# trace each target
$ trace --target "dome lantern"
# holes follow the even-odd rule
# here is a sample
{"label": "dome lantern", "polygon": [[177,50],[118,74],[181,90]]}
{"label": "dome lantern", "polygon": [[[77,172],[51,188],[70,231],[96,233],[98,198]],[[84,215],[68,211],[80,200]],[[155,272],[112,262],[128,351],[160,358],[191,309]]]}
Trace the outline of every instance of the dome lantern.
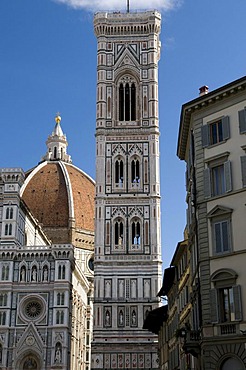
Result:
{"label": "dome lantern", "polygon": [[71,163],[72,161],[70,155],[67,154],[67,149],[68,143],[66,137],[66,136],[63,132],[60,124],[61,120],[61,118],[60,113],[57,113],[55,117],[55,121],[56,123],[53,131],[51,135],[49,135],[47,141],[46,140],[47,150],[46,155],[41,159],[44,160],[61,160],[65,162]]}

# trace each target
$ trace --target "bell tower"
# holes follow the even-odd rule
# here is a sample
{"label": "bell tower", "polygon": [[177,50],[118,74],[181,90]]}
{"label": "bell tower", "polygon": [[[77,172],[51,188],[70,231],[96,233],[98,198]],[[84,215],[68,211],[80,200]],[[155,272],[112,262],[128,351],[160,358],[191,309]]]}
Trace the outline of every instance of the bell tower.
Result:
{"label": "bell tower", "polygon": [[146,315],[160,304],[156,295],[160,288],[162,272],[161,266],[160,205],[158,88],[158,62],[160,55],[160,40],[161,16],[156,10],[139,13],[97,13],[94,18],[94,28],[97,39],[97,100],[96,123],[96,202],[95,259],[94,330],[92,346],[92,369],[158,369],[157,352],[157,341],[155,336],[142,329]]}

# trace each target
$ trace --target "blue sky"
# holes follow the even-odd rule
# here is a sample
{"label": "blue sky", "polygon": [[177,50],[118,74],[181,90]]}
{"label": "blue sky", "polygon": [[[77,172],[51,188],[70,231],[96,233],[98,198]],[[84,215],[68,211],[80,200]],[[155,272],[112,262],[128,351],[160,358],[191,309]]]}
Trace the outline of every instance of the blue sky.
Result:
{"label": "blue sky", "polygon": [[[21,167],[26,170],[36,165],[46,150],[45,141],[54,128],[54,117],[57,111],[61,112],[63,129],[69,142],[68,153],[72,155],[73,163],[95,178],[95,136],[96,46],[96,41],[93,31],[93,12],[100,10],[119,10],[124,8],[127,0],[0,0],[0,138],[0,167]],[[162,51],[159,66],[159,86],[161,173],[162,205],[162,234],[163,266],[168,267],[178,241],[182,240],[185,223],[185,197],[184,176],[185,166],[176,156],[176,151],[180,112],[182,104],[197,97],[200,86],[208,84],[210,91],[245,75],[246,65],[245,26],[246,0],[175,0],[130,0],[130,7],[144,10],[150,7],[162,11]]]}

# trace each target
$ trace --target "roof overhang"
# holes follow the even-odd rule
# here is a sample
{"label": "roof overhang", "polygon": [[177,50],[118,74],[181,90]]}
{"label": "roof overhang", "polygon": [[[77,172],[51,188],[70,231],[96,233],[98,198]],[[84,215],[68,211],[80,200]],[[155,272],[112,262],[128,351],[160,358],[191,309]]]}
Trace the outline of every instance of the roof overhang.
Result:
{"label": "roof overhang", "polygon": [[179,159],[184,160],[185,158],[187,144],[189,132],[190,131],[191,115],[195,112],[201,109],[231,96],[246,89],[246,76],[241,78],[219,88],[197,98],[183,105],[181,109],[180,121],[177,150],[177,155]]}

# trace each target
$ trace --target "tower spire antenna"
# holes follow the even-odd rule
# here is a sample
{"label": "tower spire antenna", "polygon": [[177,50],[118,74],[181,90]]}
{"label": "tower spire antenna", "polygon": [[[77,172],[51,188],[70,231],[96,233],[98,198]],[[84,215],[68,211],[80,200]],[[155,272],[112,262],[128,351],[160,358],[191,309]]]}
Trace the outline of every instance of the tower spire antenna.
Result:
{"label": "tower spire antenna", "polygon": [[127,0],[127,13],[129,13],[130,9],[129,0]]}

